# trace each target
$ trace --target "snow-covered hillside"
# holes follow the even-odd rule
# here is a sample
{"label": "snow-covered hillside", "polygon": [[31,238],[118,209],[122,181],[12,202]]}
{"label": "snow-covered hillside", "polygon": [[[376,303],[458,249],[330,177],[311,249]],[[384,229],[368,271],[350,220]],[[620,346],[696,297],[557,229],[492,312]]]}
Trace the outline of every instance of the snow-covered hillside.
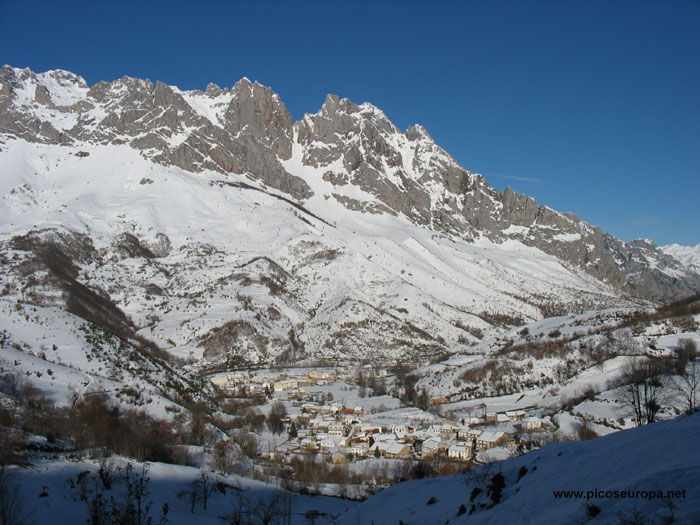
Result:
{"label": "snow-covered hillside", "polygon": [[[609,385],[616,380],[621,366],[630,358],[675,358],[678,353],[680,340],[687,339],[700,344],[700,299],[696,295],[671,307],[642,310],[614,308],[567,316],[550,317],[486,337],[464,353],[455,354],[440,362],[423,367],[415,372],[420,378],[417,387],[426,389],[434,399],[443,399],[442,411],[462,418],[483,404],[491,411],[538,407],[549,413],[555,413],[574,400],[576,405],[587,398],[590,402],[596,394],[601,394],[607,404],[615,401],[616,396]],[[616,420],[626,417],[618,409],[602,418],[613,427],[618,427]]]}
{"label": "snow-covered hillside", "polygon": [[[202,479],[202,471],[191,467],[158,463],[144,464],[113,456],[105,461],[38,459],[24,468],[14,467],[3,470],[0,479],[0,494],[3,498],[2,509],[6,523],[27,523],[65,525],[90,522],[108,523],[110,518],[95,519],[96,507],[109,517],[110,505],[119,510],[112,513],[112,520],[117,515],[124,515],[123,508],[127,501],[126,469],[131,465],[133,482],[144,479],[141,501],[141,523],[157,523],[162,516],[166,518],[164,522],[172,525],[236,523],[236,514],[247,523],[284,523],[300,524],[308,523],[307,514],[320,522],[330,523],[334,517],[354,506],[355,502],[332,497],[302,495],[282,490],[276,485],[238,476],[221,476],[208,471],[204,474],[211,490],[206,505],[199,497],[192,506],[190,495],[195,481]],[[99,473],[106,465],[111,471],[110,488],[103,487]],[[134,514],[134,519],[123,521],[127,523],[139,523]],[[168,510],[164,515],[164,504]]]}
{"label": "snow-covered hillside", "polygon": [[134,331],[179,357],[250,364],[271,359],[379,357],[429,357],[449,353],[478,339],[473,335],[493,328],[497,316],[510,323],[541,318],[543,309],[553,306],[576,309],[621,301],[618,290],[532,247],[513,240],[497,243],[484,237],[468,242],[388,214],[368,215],[332,202],[302,208],[274,191],[246,178],[206,171],[198,174],[153,163],[125,145],[82,145],[82,154],[67,146],[30,144],[20,139],[7,139],[2,152],[6,176],[2,179],[0,216],[3,226],[1,244],[7,263],[2,279],[3,299],[9,306],[17,302],[67,308],[71,295],[43,255],[49,247],[67,257],[75,267],[75,280],[108,300],[126,316]]}
{"label": "snow-covered hillside", "polygon": [[[337,523],[402,523],[406,524],[443,523],[632,523],[662,522],[672,517],[674,523],[692,523],[700,513],[700,500],[694,496],[700,489],[700,456],[692,445],[700,431],[700,414],[696,414],[625,431],[586,442],[558,443],[510,460],[484,466],[463,474],[433,479],[410,481],[395,485],[348,511],[338,519]],[[562,493],[565,491],[581,491],[578,495]]]}

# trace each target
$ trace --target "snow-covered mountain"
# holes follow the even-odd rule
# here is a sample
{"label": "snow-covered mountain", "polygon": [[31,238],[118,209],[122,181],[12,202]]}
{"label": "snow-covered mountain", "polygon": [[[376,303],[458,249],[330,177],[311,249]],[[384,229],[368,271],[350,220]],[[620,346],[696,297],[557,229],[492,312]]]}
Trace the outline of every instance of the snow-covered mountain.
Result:
{"label": "snow-covered mountain", "polygon": [[691,270],[697,273],[700,272],[700,244],[693,247],[679,245],[677,244],[672,244],[661,247],[660,248],[664,253],[673,257]]}
{"label": "snow-covered mountain", "polygon": [[29,344],[29,331],[11,331],[18,320],[15,304],[65,311],[103,327],[156,354],[161,347],[174,356],[212,363],[296,362],[303,358],[429,358],[462,350],[491,332],[553,314],[683,296],[700,289],[700,277],[646,240],[624,243],[569,214],[559,213],[509,189],[502,193],[489,186],[485,179],[462,168],[417,125],[401,133],[378,108],[329,95],[319,111],[294,124],[282,101],[271,89],[243,78],[231,89],[209,85],[205,91],[182,91],[173,86],[126,77],[89,86],[78,75],[58,70],[39,74],[6,66],[0,69],[0,235],[2,323],[16,345]]}

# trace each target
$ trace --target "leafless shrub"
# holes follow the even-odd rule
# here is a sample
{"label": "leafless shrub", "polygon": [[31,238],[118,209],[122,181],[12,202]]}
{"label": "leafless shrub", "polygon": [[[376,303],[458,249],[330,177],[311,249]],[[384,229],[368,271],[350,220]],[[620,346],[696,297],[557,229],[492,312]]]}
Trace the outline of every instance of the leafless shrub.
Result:
{"label": "leafless shrub", "polygon": [[598,437],[598,435],[593,428],[591,420],[588,418],[584,418],[583,422],[579,427],[577,431],[576,435],[579,441],[585,441],[593,439]]}
{"label": "leafless shrub", "polygon": [[234,435],[234,440],[239,447],[242,453],[249,458],[253,459],[258,457],[260,455],[259,442],[256,435],[246,430],[240,430]]}

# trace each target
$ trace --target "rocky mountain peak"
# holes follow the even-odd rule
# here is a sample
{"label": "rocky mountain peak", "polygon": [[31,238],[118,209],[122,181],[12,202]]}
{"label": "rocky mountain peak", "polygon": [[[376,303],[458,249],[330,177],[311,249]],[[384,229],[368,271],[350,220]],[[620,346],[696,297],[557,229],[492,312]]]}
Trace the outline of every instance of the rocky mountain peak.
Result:
{"label": "rocky mountain peak", "polygon": [[43,82],[54,82],[58,85],[65,88],[70,88],[75,87],[83,89],[87,89],[89,87],[83,77],[66,70],[58,69],[54,69],[38,75],[36,76]]}
{"label": "rocky mountain peak", "polygon": [[235,84],[232,90],[233,97],[224,115],[225,122],[224,127],[231,134],[246,133],[266,142],[276,155],[282,159],[290,159],[293,133],[291,116],[279,97],[272,89],[257,82],[252,83],[247,78],[243,78]]}
{"label": "rocky mountain peak", "polygon": [[319,112],[319,114],[328,119],[335,120],[342,117],[343,114],[353,114],[360,111],[360,107],[348,99],[346,98],[341,99],[336,95],[332,94],[328,94]]}
{"label": "rocky mountain peak", "polygon": [[419,124],[415,124],[415,125],[408,127],[404,133],[407,139],[412,142],[419,140],[431,142],[434,142],[432,138],[424,127]]}
{"label": "rocky mountain peak", "polygon": [[205,94],[209,97],[217,97],[221,95],[225,95],[229,93],[228,88],[222,89],[218,85],[213,83],[209,83],[206,88]]}

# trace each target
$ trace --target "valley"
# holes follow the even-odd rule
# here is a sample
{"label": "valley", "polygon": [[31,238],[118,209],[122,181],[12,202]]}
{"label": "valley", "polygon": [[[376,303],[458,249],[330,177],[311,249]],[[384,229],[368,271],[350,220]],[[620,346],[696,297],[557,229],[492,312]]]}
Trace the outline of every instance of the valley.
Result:
{"label": "valley", "polygon": [[[402,132],[376,107],[329,95],[319,110],[294,123],[280,97],[269,88],[244,78],[231,88],[184,91],[174,86],[129,77],[90,86],[76,74],[60,70],[41,73],[5,66],[0,71],[0,405],[2,502],[20,492],[40,523],[56,512],[77,512],[98,524],[125,518],[127,522],[218,523],[340,523],[387,519],[380,506],[404,489],[453,522],[499,516],[494,477],[515,503],[518,484],[538,459],[574,449],[597,458],[607,446],[659,428],[685,435],[695,427],[699,371],[700,279],[693,248],[657,246],[645,238],[626,243],[566,212],[558,212],[512,190],[497,191],[480,175],[464,169],[417,124]],[[407,516],[396,508],[392,517],[408,523],[428,519],[414,501]],[[450,507],[428,487],[444,486]],[[652,464],[655,481],[668,474],[660,464]],[[135,486],[144,506],[134,516]],[[699,487],[692,475],[684,475],[690,488]]]}

